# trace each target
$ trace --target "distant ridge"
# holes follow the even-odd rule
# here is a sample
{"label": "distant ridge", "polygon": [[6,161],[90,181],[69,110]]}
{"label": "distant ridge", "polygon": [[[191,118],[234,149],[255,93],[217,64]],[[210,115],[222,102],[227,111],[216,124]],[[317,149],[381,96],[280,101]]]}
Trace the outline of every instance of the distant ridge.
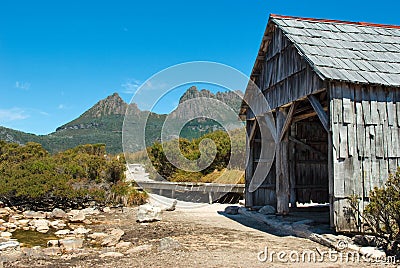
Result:
{"label": "distant ridge", "polygon": [[[96,143],[105,143],[107,152],[112,153],[120,153],[123,151],[122,146],[122,127],[125,114],[128,108],[129,113],[140,122],[149,116],[152,122],[150,126],[151,130],[149,137],[146,137],[148,144],[160,139],[159,132],[167,115],[161,115],[140,110],[135,103],[128,104],[120,97],[118,93],[113,94],[99,101],[77,118],[57,128],[56,131],[47,135],[35,135],[22,132],[0,126],[0,140],[22,144],[31,141],[41,143],[45,149],[52,153],[57,152],[71,148],[81,144]],[[209,91],[204,89],[199,91],[196,87],[191,87],[180,97],[180,103],[186,100],[201,97],[205,97],[214,98],[222,101],[239,109],[241,101],[240,93],[226,92],[219,92],[214,94]],[[217,123],[209,121],[199,120],[190,123],[182,132],[182,136],[189,139],[198,137],[204,134],[221,128]],[[130,150],[135,151],[143,149],[137,144],[132,144]],[[202,109],[202,105],[197,105],[192,112],[197,112]]]}

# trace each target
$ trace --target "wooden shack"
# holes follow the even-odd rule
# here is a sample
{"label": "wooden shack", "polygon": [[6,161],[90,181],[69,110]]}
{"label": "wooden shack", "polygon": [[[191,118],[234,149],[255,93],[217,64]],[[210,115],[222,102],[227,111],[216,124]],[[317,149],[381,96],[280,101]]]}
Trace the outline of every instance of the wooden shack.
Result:
{"label": "wooden shack", "polygon": [[[246,91],[240,114],[247,126],[247,157],[245,201],[247,207],[270,205],[276,206],[278,214],[288,214],[297,203],[325,203],[329,205],[330,225],[338,231],[352,231],[363,227],[355,221],[347,198],[352,195],[360,196],[360,212],[368,202],[371,188],[383,185],[390,172],[394,172],[400,163],[400,27],[398,26],[271,15],[251,74],[251,80],[258,87],[259,91],[249,86]],[[262,150],[272,150],[267,146],[262,147],[262,134],[266,116],[272,116],[274,125],[275,152],[270,159],[262,159]],[[255,191],[248,188],[253,179],[262,181]],[[268,109],[262,107],[264,102],[268,103]],[[262,170],[266,171],[255,173],[256,169]]]}

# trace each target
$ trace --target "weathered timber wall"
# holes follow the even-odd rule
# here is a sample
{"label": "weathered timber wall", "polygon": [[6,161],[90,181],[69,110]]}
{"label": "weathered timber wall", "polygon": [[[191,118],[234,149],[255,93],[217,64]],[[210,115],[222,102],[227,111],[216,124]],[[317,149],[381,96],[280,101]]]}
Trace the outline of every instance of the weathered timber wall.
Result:
{"label": "weathered timber wall", "polygon": [[357,228],[346,198],[353,194],[361,196],[360,211],[362,211],[368,200],[370,191],[376,186],[382,186],[386,180],[389,172],[394,172],[400,163],[400,146],[399,142],[400,132],[400,89],[357,85],[344,83],[333,83],[329,85],[330,97],[330,115],[333,145],[334,198],[335,224],[338,231],[351,231]]}

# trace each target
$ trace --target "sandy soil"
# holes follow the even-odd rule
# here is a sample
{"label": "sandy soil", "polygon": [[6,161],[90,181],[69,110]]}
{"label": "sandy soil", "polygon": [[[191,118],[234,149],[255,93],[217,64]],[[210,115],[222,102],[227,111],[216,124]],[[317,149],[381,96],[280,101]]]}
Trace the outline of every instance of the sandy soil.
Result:
{"label": "sandy soil", "polygon": [[[136,208],[117,210],[96,216],[97,223],[90,226],[94,231],[106,231],[112,228],[118,227],[124,230],[126,234],[121,238],[125,241],[131,241],[135,247],[142,245],[151,245],[151,249],[130,253],[123,252],[124,257],[99,258],[100,254],[110,249],[98,248],[86,249],[73,254],[65,254],[61,256],[49,257],[24,258],[12,263],[5,263],[3,267],[285,267],[289,266],[298,267],[348,267],[349,263],[331,262],[327,260],[323,263],[287,263],[277,260],[276,254],[273,261],[260,262],[257,257],[258,253],[268,247],[268,251],[282,251],[288,254],[294,250],[301,252],[308,250],[316,252],[316,247],[320,251],[326,251],[330,249],[308,240],[289,236],[277,236],[264,224],[251,220],[240,215],[228,215],[221,213],[227,205],[215,204],[193,209],[180,209],[170,212],[163,212],[163,221],[144,224],[136,223]],[[160,247],[160,240],[168,237],[178,242],[163,251]],[[360,264],[351,264],[355,267]],[[289,260],[287,255],[285,260]]]}

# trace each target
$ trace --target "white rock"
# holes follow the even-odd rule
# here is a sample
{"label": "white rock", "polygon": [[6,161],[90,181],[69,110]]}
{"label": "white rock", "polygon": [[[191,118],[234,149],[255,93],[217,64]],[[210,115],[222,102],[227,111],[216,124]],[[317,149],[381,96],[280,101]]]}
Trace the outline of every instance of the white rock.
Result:
{"label": "white rock", "polygon": [[69,220],[72,222],[81,222],[85,220],[85,215],[82,211],[78,210],[72,210],[68,213],[69,217]]}
{"label": "white rock", "polygon": [[58,247],[59,245],[59,240],[50,240],[47,242],[47,246],[50,247]]}
{"label": "white rock", "polygon": [[99,256],[100,258],[113,257],[122,257],[125,255],[119,252],[107,252],[105,253],[104,253]]}
{"label": "white rock", "polygon": [[144,245],[142,245],[134,247],[126,251],[127,254],[132,254],[144,251],[147,251],[152,249],[152,245],[146,244]]}
{"label": "white rock", "polygon": [[23,226],[28,226],[28,225],[30,221],[29,219],[20,219],[22,220],[18,220],[19,225],[25,227]]}
{"label": "white rock", "polygon": [[67,213],[63,210],[58,208],[54,208],[52,212],[51,213],[51,217],[56,218],[66,218],[68,217]]}
{"label": "white rock", "polygon": [[62,236],[60,237],[64,236],[69,235],[71,231],[68,229],[62,229],[64,230],[60,230],[54,233],[56,236]]}
{"label": "white rock", "polygon": [[91,231],[90,229],[86,229],[82,227],[80,227],[74,230],[74,232],[75,235],[84,235],[90,232]]}
{"label": "white rock", "polygon": [[150,204],[146,204],[139,206],[139,208],[137,214],[137,221],[140,222],[145,222],[160,221],[162,218],[162,212],[160,207],[157,207]]}
{"label": "white rock", "polygon": [[111,212],[111,211],[110,207],[104,207],[103,210],[103,212],[107,213]]}
{"label": "white rock", "polygon": [[370,258],[377,259],[382,259],[386,257],[386,255],[384,251],[376,248],[374,247],[361,247],[360,252],[359,250],[360,254],[361,254]]}
{"label": "white rock", "polygon": [[100,232],[96,232],[88,235],[89,238],[97,240],[97,239],[101,239],[108,236],[108,234]]}
{"label": "white rock", "polygon": [[67,251],[75,249],[82,248],[83,244],[83,239],[61,239],[63,240],[59,240],[60,246],[64,247]]}
{"label": "white rock", "polygon": [[12,235],[12,233],[10,232],[1,232],[0,235],[2,238],[6,238],[7,239],[11,237]]}
{"label": "white rock", "polygon": [[35,218],[36,219],[44,219],[46,218],[46,214],[43,212],[30,211],[26,211],[21,214],[23,214],[25,218],[31,219]]}
{"label": "white rock", "polygon": [[120,229],[112,229],[110,234],[102,240],[101,245],[104,246],[111,247],[109,246],[114,246],[119,242],[121,238],[124,234],[124,231]]}
{"label": "white rock", "polygon": [[86,215],[97,215],[101,212],[97,209],[93,208],[86,208],[82,210],[81,211]]}
{"label": "white rock", "polygon": [[114,246],[117,248],[128,248],[132,246],[132,242],[126,241],[122,241],[118,243]]}
{"label": "white rock", "polygon": [[10,212],[11,211],[6,208],[0,208],[0,214],[4,215],[8,215]]}
{"label": "white rock", "polygon": [[6,242],[1,242],[0,245],[0,251],[11,250],[19,250],[20,248],[20,243],[16,241],[8,241]]}

